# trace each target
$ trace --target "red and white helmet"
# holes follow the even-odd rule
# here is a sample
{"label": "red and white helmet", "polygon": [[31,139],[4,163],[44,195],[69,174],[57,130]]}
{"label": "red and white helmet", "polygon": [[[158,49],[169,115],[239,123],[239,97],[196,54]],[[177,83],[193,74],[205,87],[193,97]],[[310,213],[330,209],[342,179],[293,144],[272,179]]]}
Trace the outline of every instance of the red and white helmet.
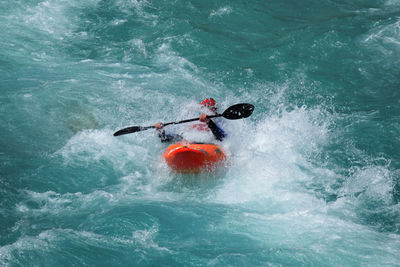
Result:
{"label": "red and white helmet", "polygon": [[212,108],[216,109],[217,107],[216,105],[216,101],[212,98],[207,98],[203,100],[200,104],[203,106],[207,107],[211,109]]}

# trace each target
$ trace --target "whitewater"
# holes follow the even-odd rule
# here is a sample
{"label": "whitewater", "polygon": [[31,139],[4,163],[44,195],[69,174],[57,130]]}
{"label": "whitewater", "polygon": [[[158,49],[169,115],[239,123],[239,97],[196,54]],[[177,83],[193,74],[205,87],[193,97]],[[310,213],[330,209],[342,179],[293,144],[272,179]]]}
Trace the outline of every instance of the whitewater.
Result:
{"label": "whitewater", "polygon": [[[56,0],[0,0],[0,262],[3,266],[400,266],[400,2],[395,0],[222,1]],[[198,174],[178,174],[170,171],[161,155],[166,147],[152,130],[114,137],[113,132],[128,126],[150,126],[157,122],[169,122],[193,118],[199,115],[195,107],[205,97],[214,97],[222,110],[238,103],[251,103],[256,107],[252,116],[243,120],[223,121],[228,136],[221,145],[230,157],[225,167],[214,172]]]}

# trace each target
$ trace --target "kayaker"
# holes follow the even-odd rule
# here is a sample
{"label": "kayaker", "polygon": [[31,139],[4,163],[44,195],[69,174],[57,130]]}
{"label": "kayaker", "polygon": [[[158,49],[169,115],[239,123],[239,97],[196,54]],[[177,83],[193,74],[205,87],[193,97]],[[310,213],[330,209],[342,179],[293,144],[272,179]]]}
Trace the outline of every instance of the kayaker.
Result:
{"label": "kayaker", "polygon": [[[206,116],[216,114],[217,110],[217,105],[216,101],[212,98],[205,98],[200,104],[205,107],[206,107],[210,114],[204,113],[200,115],[199,121],[203,123],[202,125],[196,125],[198,126],[202,126],[198,128],[205,128],[211,131],[215,139],[222,141],[226,136],[225,132],[214,122]],[[178,134],[166,133],[161,122],[154,125],[154,126],[158,131],[158,135],[162,142],[177,142],[182,140],[184,138]]]}

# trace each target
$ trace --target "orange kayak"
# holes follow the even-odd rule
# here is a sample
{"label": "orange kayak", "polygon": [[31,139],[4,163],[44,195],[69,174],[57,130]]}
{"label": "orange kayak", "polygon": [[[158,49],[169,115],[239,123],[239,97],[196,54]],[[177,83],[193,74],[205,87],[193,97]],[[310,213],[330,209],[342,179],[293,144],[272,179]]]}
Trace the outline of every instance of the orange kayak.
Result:
{"label": "orange kayak", "polygon": [[194,173],[199,172],[205,170],[210,170],[223,164],[226,160],[226,156],[224,152],[221,147],[215,144],[191,143],[177,143],[169,146],[165,151],[164,156],[166,162],[170,168],[178,172],[190,172]]}

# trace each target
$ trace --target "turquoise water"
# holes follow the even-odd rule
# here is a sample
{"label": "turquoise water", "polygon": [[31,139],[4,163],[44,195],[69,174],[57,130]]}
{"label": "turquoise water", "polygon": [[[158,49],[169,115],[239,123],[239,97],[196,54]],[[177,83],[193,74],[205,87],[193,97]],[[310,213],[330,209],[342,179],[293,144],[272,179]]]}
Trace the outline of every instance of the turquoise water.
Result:
{"label": "turquoise water", "polygon": [[[361,266],[399,266],[400,261],[400,2],[395,0],[377,1],[324,0],[320,1],[218,1],[50,0],[0,0],[0,123],[0,266],[7,266],[150,266]],[[248,119],[226,122],[229,136],[223,145],[230,157],[227,167],[215,173],[197,175],[179,175],[170,172],[160,156],[165,147],[151,130],[118,137],[111,136],[116,130],[133,125],[149,126],[159,121],[168,122],[198,116],[191,108],[204,97],[214,97],[223,108],[246,101],[255,105],[255,113]]]}

